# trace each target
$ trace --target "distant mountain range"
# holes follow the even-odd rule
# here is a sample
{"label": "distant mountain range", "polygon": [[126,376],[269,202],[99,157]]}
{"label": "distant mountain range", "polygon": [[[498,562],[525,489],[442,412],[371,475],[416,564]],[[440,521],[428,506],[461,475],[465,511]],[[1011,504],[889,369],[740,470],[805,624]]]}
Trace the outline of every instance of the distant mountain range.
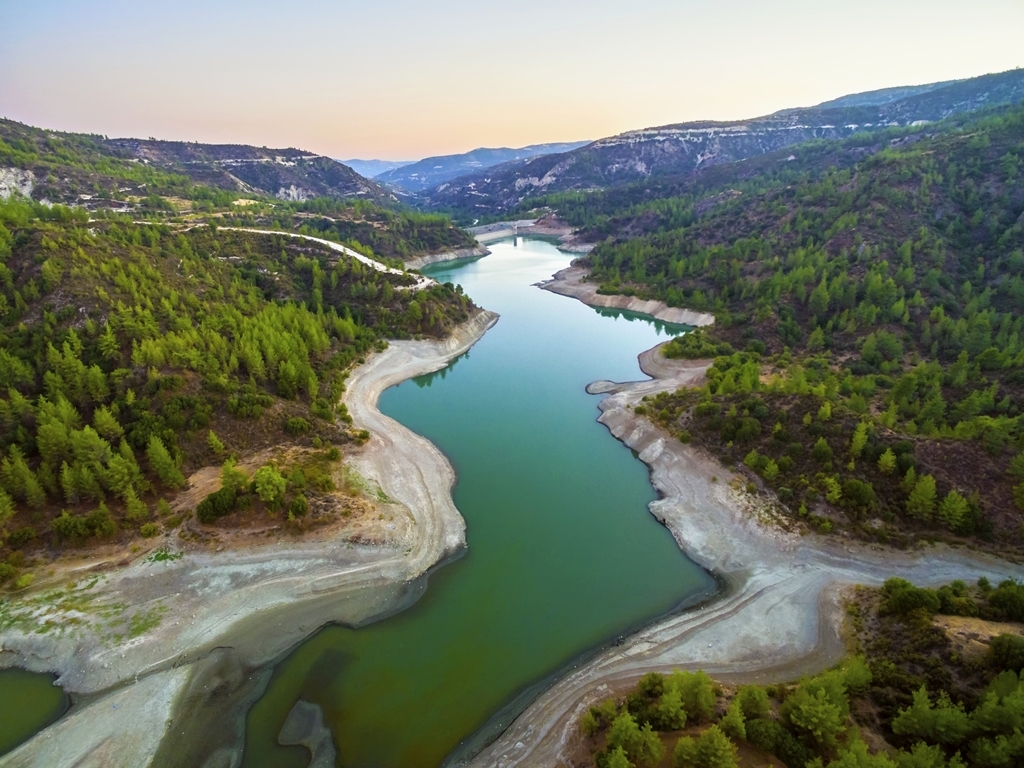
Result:
{"label": "distant mountain range", "polygon": [[951,115],[984,107],[1024,100],[1024,70],[1020,69],[963,80],[882,90],[847,96],[813,107],[786,110],[745,121],[686,123],[633,131],[599,140],[571,151],[516,160],[444,182],[424,192],[426,208],[453,211],[464,220],[491,215],[501,215],[521,204],[525,199],[555,192],[607,188],[662,176],[684,174],[708,166],[739,161],[810,140],[843,138],[858,132],[937,121]]}
{"label": "distant mountain range", "polygon": [[339,162],[351,168],[358,173],[367,178],[372,178],[386,172],[417,162],[413,160],[393,161],[377,159],[366,160],[356,159],[340,159]]}
{"label": "distant mountain range", "polygon": [[[482,171],[500,164],[548,154],[566,152],[584,146],[590,142],[564,142],[532,145],[520,148],[479,148],[460,154],[431,157],[383,171],[373,176],[376,181],[409,192],[418,193],[465,174]],[[380,161],[355,161],[367,164]]]}

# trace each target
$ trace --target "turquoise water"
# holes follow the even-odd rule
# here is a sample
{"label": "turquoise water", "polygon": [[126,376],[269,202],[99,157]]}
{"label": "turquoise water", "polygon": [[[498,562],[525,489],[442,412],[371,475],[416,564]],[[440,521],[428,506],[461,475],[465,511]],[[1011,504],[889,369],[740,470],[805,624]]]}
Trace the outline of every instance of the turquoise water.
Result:
{"label": "turquoise water", "polygon": [[570,258],[545,241],[520,239],[491,245],[492,255],[474,262],[435,266],[429,273],[438,280],[460,283],[479,305],[500,312],[501,320],[472,350],[438,373],[408,381],[383,393],[380,409],[438,445],[457,470],[454,502],[467,521],[468,553],[434,573],[423,597],[403,613],[359,629],[329,626],[302,644],[277,667],[267,692],[249,713],[244,767],[251,768],[306,766],[310,755],[303,747],[277,747],[275,738],[294,702],[301,698],[322,706],[339,752],[338,764],[354,768],[434,768],[499,712],[491,727],[505,722],[542,683],[582,655],[714,588],[709,576],[683,556],[669,534],[646,510],[654,495],[644,465],[596,422],[598,398],[584,393],[585,384],[598,379],[640,380],[636,354],[680,330],[633,314],[599,311],[531,286],[569,264]]}

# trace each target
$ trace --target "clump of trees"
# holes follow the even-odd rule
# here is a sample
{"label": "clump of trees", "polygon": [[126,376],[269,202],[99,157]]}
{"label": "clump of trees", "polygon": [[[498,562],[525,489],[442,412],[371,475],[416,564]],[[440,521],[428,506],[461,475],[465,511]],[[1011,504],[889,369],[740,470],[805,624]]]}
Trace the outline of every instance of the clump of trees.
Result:
{"label": "clump of trees", "polygon": [[[881,610],[879,622],[851,606],[865,651],[836,668],[789,685],[743,686],[727,693],[703,672],[648,673],[623,700],[606,699],[586,712],[579,724],[592,750],[597,768],[642,768],[659,765],[667,753],[677,768],[739,768],[741,749],[747,745],[775,756],[785,765],[818,768],[988,768],[1017,765],[1024,757],[1024,678],[1024,638],[1005,634],[994,639],[986,659],[969,664],[947,651],[950,641],[930,620],[934,612],[953,610],[1005,619],[1013,616],[1024,587],[1010,580],[993,589],[984,579],[973,589],[959,581],[938,590],[920,589],[902,579],[890,579],[882,589],[871,592],[875,612]],[[863,737],[864,729],[878,729],[894,750],[872,753]],[[867,715],[869,702],[881,714],[878,722]],[[951,683],[953,673],[967,688]],[[906,698],[893,699],[895,691]]]}

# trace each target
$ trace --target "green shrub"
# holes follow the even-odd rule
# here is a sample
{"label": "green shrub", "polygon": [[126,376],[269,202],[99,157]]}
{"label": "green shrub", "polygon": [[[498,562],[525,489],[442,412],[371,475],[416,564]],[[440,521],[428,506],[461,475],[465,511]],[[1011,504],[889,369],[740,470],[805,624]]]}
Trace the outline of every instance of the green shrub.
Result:
{"label": "green shrub", "polygon": [[225,487],[207,496],[196,508],[196,515],[200,522],[207,524],[213,523],[218,519],[231,513],[236,508],[237,496],[235,489],[230,487]]}
{"label": "green shrub", "polygon": [[696,329],[668,342],[663,348],[663,356],[670,359],[707,359],[731,355],[736,351],[728,342],[711,339],[703,329]]}
{"label": "green shrub", "polygon": [[9,563],[4,562],[0,564],[0,584],[2,584],[14,577],[17,572],[17,569]]}
{"label": "green shrub", "polygon": [[18,549],[26,544],[27,542],[36,537],[36,533],[34,529],[26,526],[17,529],[10,533],[7,539],[8,545],[13,549]]}
{"label": "green shrub", "polygon": [[289,418],[285,423],[284,429],[287,434],[293,437],[308,433],[310,429],[310,424],[306,419],[299,417]]}
{"label": "green shrub", "polygon": [[141,527],[140,532],[143,538],[151,538],[159,534],[160,530],[159,526],[154,523],[146,523]]}
{"label": "green shrub", "polygon": [[1024,637],[1011,634],[1002,634],[992,639],[988,655],[991,663],[999,670],[1011,670],[1019,673],[1024,667]]}
{"label": "green shrub", "polygon": [[765,689],[759,686],[744,686],[739,691],[736,697],[744,717],[748,721],[769,716],[771,712],[771,706],[768,695]]}
{"label": "green shrub", "polygon": [[51,523],[52,530],[63,540],[73,542],[86,538],[89,534],[89,527],[84,518],[76,516],[72,516],[65,510],[55,519]]}
{"label": "green shrub", "polygon": [[996,589],[989,593],[988,598],[989,605],[998,611],[1000,616],[1008,620],[1020,622],[1024,620],[1024,586],[1012,580],[1007,580],[1000,583]]}
{"label": "green shrub", "polygon": [[305,516],[308,512],[309,508],[308,499],[302,494],[294,498],[290,504],[288,510],[290,513],[297,517]]}
{"label": "green shrub", "polygon": [[770,719],[758,719],[747,722],[746,729],[748,742],[755,747],[776,756],[787,766],[805,766],[814,756],[812,752],[778,722]]}
{"label": "green shrub", "polygon": [[254,475],[253,480],[256,493],[263,502],[274,508],[278,506],[283,502],[285,493],[287,489],[287,482],[274,465],[268,464],[259,468]]}
{"label": "green shrub", "polygon": [[86,525],[90,533],[95,536],[102,538],[108,538],[113,536],[117,531],[117,526],[105,504],[101,502],[100,506],[88,514],[85,518]]}
{"label": "green shrub", "polygon": [[941,604],[937,593],[931,590],[918,588],[906,580],[898,578],[891,578],[885,582],[882,589],[883,599],[881,610],[882,614],[897,615],[905,615],[916,610],[923,610],[931,615],[939,611]]}

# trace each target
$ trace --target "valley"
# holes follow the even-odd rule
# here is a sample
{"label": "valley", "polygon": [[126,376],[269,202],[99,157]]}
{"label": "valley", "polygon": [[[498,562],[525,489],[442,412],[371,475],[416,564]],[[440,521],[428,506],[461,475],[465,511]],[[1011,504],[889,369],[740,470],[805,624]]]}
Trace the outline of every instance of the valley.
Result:
{"label": "valley", "polygon": [[[1017,720],[984,721],[977,690],[942,680],[996,680],[991,656],[933,652],[923,707],[973,713],[957,738],[894,724],[911,701],[879,659],[836,716],[835,739],[823,740],[792,713],[801,696],[850,669],[857,643],[882,643],[852,619],[869,605],[875,632],[899,593],[919,602],[899,614],[916,633],[936,614],[1001,620],[1016,635],[1024,553],[1024,173],[1024,74],[1010,72],[872,91],[746,121],[681,123],[583,142],[443,155],[384,170],[372,180],[315,151],[63,133],[0,120],[0,699],[0,767],[97,765],[219,768],[513,766],[736,768],[689,749],[720,723],[748,765],[799,768],[1001,768],[1020,755]],[[655,708],[693,679],[673,672],[707,673],[729,690],[687,730]],[[777,699],[756,749],[725,713],[734,685],[770,685]],[[656,759],[614,729],[628,715],[678,749]],[[968,631],[950,620],[927,635],[941,650]],[[988,707],[1016,706],[1009,686]],[[1018,672],[1012,642],[1003,674]]]}

